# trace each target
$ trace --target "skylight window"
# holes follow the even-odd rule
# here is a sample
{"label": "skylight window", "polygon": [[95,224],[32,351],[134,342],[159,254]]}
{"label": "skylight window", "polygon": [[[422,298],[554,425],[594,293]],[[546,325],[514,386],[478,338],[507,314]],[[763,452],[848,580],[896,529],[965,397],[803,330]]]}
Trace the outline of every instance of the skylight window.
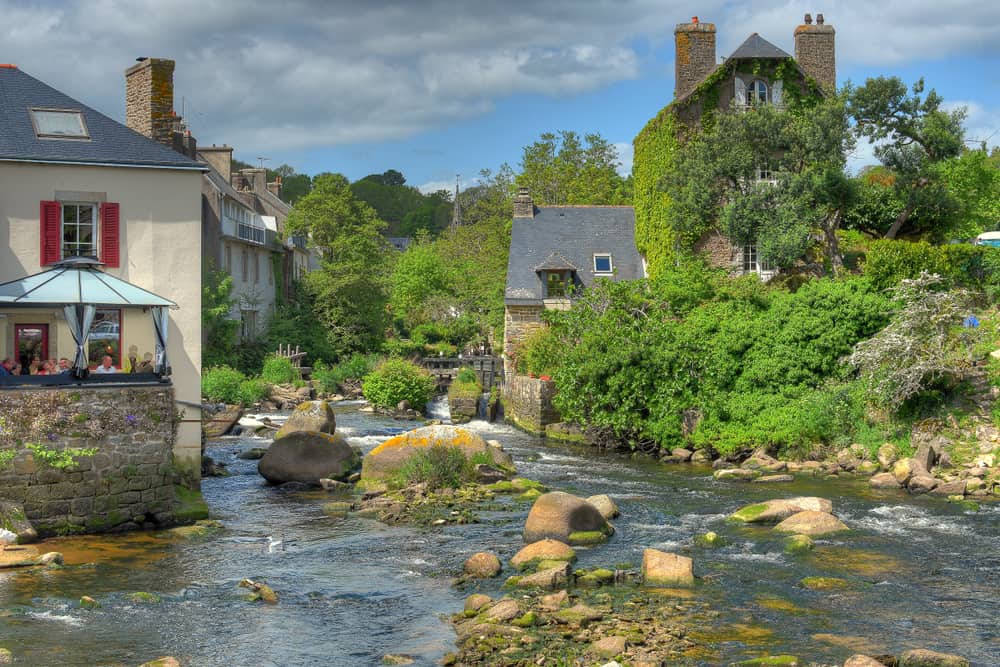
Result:
{"label": "skylight window", "polygon": [[610,254],[596,254],[593,256],[594,262],[594,272],[600,274],[608,274],[612,273],[612,259]]}
{"label": "skylight window", "polygon": [[85,139],[90,138],[81,112],[73,110],[31,109],[31,115],[36,135],[40,138],[62,138]]}

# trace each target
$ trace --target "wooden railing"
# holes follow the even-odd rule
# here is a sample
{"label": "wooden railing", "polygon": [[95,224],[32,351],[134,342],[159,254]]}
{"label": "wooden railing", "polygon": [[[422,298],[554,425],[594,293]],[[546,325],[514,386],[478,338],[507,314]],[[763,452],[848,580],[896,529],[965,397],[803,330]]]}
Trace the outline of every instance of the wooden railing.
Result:
{"label": "wooden railing", "polygon": [[496,384],[501,384],[503,377],[503,363],[501,359],[491,356],[470,356],[468,357],[425,357],[421,359],[421,365],[437,378],[439,386],[445,386],[449,385],[461,368],[471,368],[475,371],[482,386],[487,390]]}

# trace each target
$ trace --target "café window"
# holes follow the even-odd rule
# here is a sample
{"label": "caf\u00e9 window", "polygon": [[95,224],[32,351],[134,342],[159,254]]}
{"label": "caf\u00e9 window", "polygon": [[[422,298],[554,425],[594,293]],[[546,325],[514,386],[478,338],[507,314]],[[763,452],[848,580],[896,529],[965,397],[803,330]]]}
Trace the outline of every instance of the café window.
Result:
{"label": "caf\u00e9 window", "polygon": [[121,309],[98,309],[88,337],[88,357],[90,365],[95,366],[100,365],[105,355],[111,355],[114,366],[121,368]]}

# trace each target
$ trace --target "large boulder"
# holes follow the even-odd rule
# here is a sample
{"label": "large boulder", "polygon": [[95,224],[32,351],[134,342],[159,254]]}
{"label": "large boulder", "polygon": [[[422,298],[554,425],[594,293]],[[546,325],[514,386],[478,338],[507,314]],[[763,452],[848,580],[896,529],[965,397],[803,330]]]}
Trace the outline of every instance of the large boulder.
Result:
{"label": "large boulder", "polygon": [[36,541],[39,538],[36,530],[27,518],[24,510],[22,506],[14,503],[0,500],[0,527],[15,534],[17,544],[24,544]]}
{"label": "large boulder", "polygon": [[282,484],[288,482],[300,482],[319,485],[319,480],[325,478],[343,481],[357,469],[359,461],[358,453],[344,440],[343,436],[314,432],[295,432],[273,442],[258,464],[258,471],[270,484]]}
{"label": "large boulder", "polygon": [[620,512],[617,506],[611,498],[605,494],[589,496],[586,501],[595,506],[605,519],[612,519],[619,516]]}
{"label": "large boulder", "polygon": [[913,649],[902,653],[899,660],[899,667],[969,667],[971,662],[963,657],[955,655],[941,653],[925,649]]}
{"label": "large boulder", "polygon": [[213,413],[208,410],[203,411],[202,424],[202,428],[206,438],[211,439],[218,438],[226,434],[239,420],[243,413],[243,409],[241,405],[227,405],[220,410]]}
{"label": "large boulder", "polygon": [[519,578],[516,584],[517,588],[538,588],[548,590],[556,590],[565,587],[568,581],[571,571],[569,562],[562,563]]}
{"label": "large boulder", "polygon": [[584,533],[609,535],[612,531],[611,527],[596,507],[583,499],[564,492],[551,492],[542,495],[536,500],[528,515],[523,532],[524,541],[530,543],[549,538],[571,544],[576,542],[592,540],[580,540],[577,534]]}
{"label": "large boulder", "polygon": [[693,566],[692,559],[674,554],[648,548],[643,551],[642,569],[643,583],[648,586],[687,587],[694,585]]}
{"label": "large boulder", "polygon": [[434,447],[452,447],[460,449],[468,459],[481,463],[491,462],[493,466],[506,469],[512,469],[513,465],[509,456],[499,448],[489,444],[473,432],[459,427],[444,425],[436,425],[416,429],[390,438],[369,452],[364,458],[362,464],[362,480],[366,482],[384,480],[390,478],[416,454]]}
{"label": "large boulder", "polygon": [[843,667],[884,667],[884,664],[868,656],[861,654],[857,654],[852,656],[845,662]]}
{"label": "large boulder", "polygon": [[872,488],[883,489],[897,489],[901,487],[895,476],[890,472],[884,472],[875,475],[870,478],[869,483]]}
{"label": "large boulder", "polygon": [[570,562],[576,559],[576,553],[568,544],[552,539],[544,539],[524,546],[511,560],[511,565],[520,570],[526,569],[541,561],[565,561]]}
{"label": "large boulder", "polygon": [[774,499],[742,507],[730,516],[730,519],[741,521],[747,523],[777,523],[802,511],[832,512],[832,504],[830,500],[817,497],[794,497],[785,499]]}
{"label": "large boulder", "polygon": [[830,513],[818,511],[804,511],[793,515],[775,526],[774,530],[778,532],[800,534],[814,537],[826,535],[849,530],[848,526]]}
{"label": "large boulder", "polygon": [[911,493],[916,494],[928,493],[936,488],[938,484],[938,480],[934,477],[926,473],[915,474],[907,481],[907,488]]}
{"label": "large boulder", "polygon": [[317,432],[331,434],[335,433],[335,415],[330,404],[323,400],[305,402],[298,405],[275,435],[275,441],[292,433],[299,432]]}

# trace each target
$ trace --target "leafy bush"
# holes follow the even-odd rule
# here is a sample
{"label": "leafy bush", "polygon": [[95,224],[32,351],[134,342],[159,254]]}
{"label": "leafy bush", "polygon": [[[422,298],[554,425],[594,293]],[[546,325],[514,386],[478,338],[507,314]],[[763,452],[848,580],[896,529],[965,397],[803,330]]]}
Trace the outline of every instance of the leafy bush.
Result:
{"label": "leafy bush", "polygon": [[994,297],[1000,289],[1000,249],[987,246],[978,246],[967,244],[932,245],[926,242],[913,242],[894,240],[880,240],[870,244],[864,265],[864,274],[877,287],[883,289],[894,287],[904,279],[916,279],[924,272],[941,275],[945,280],[939,285],[942,289],[950,287],[965,287],[985,290]]}
{"label": "leafy bush", "polygon": [[267,382],[273,385],[282,384],[289,384],[298,378],[298,374],[291,360],[287,358],[275,355],[272,355],[264,361],[261,377]]}
{"label": "leafy bush", "polygon": [[383,342],[382,348],[386,355],[391,357],[408,358],[415,358],[421,356],[424,349],[423,344],[407,339],[390,338]]}
{"label": "leafy bush", "polygon": [[226,366],[219,366],[203,371],[202,376],[202,396],[211,401],[234,404],[241,402],[240,387],[246,379],[242,372]]}
{"label": "leafy bush", "polygon": [[241,402],[245,405],[252,405],[269,397],[271,392],[271,384],[262,378],[250,378],[241,382],[239,386],[238,393]]}
{"label": "leafy bush", "polygon": [[483,390],[476,373],[471,367],[463,367],[459,371],[449,387],[448,392],[449,397],[453,399],[462,398],[477,398],[482,394]]}
{"label": "leafy bush", "polygon": [[328,367],[320,361],[313,369],[312,377],[317,380],[324,391],[332,393],[338,391],[341,384],[350,379],[355,379],[359,380],[371,372],[374,368],[378,359],[377,355],[356,353],[346,360],[332,367]]}
{"label": "leafy bush", "polygon": [[479,385],[478,376],[473,368],[469,367],[463,367],[457,372],[455,380],[460,383],[467,384],[473,383]]}
{"label": "leafy bush", "polygon": [[399,487],[422,483],[426,483],[430,489],[447,488],[456,488],[474,478],[474,466],[459,447],[436,445],[419,451],[410,457],[399,470],[392,481],[393,486]]}
{"label": "leafy bush", "polygon": [[523,367],[527,373],[539,375],[552,375],[559,364],[560,359],[564,353],[561,341],[547,326],[532,332],[526,339],[518,359],[523,359]]}
{"label": "leafy bush", "polygon": [[415,409],[422,409],[433,394],[436,384],[434,379],[429,372],[414,363],[400,359],[387,359],[380,364],[370,373],[364,377],[362,386],[364,395],[373,405],[384,408],[392,408],[405,399]]}

